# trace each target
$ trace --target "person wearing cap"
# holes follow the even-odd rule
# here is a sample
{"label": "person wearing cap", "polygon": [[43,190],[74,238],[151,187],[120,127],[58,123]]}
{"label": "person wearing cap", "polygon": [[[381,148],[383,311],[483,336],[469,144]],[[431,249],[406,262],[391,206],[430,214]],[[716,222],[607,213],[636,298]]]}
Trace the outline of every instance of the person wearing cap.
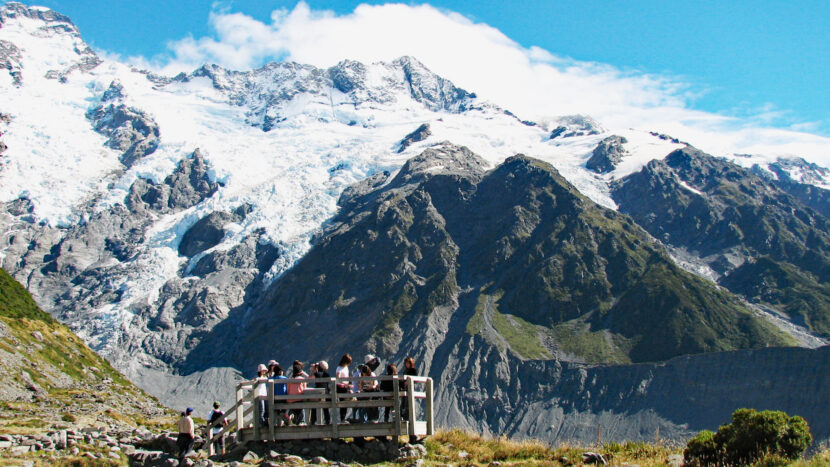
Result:
{"label": "person wearing cap", "polygon": [[224,434],[218,439],[214,440],[214,438],[222,432],[223,427],[228,425],[228,423],[224,413],[220,408],[220,404],[218,401],[214,401],[212,410],[208,418],[208,422],[210,438],[209,451],[209,456],[217,453],[225,454],[225,438]]}
{"label": "person wearing cap", "polygon": [[181,417],[177,423],[178,435],[176,443],[179,450],[179,454],[178,458],[181,464],[190,450],[192,449],[195,437],[195,427],[193,419],[191,417],[193,410],[192,408],[187,408],[186,411],[181,413]]}
{"label": "person wearing cap", "polygon": [[371,372],[373,376],[375,376],[375,372],[380,365],[380,361],[378,357],[372,354],[365,355],[365,364],[369,367]]}
{"label": "person wearing cap", "polygon": [[269,406],[267,399],[267,388],[268,376],[267,378],[268,368],[263,364],[259,364],[257,368],[256,389],[256,394],[259,401],[260,414],[259,419],[260,426],[267,426],[269,418],[268,410]]}

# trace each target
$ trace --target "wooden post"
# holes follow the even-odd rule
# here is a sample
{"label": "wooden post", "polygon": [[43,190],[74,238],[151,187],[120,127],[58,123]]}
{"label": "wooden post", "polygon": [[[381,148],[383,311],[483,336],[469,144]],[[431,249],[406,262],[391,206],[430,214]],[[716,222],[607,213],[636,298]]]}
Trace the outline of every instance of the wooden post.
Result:
{"label": "wooden post", "polygon": [[260,426],[260,420],[262,416],[260,399],[257,393],[257,385],[255,384],[252,389],[254,397],[253,396],[254,410],[253,432],[254,439],[258,441],[261,439]]}
{"label": "wooden post", "polygon": [[244,422],[244,404],[241,402],[244,397],[244,392],[241,385],[238,385],[236,393],[237,405],[236,412],[237,426],[237,430],[241,433],[243,428],[245,427]]}
{"label": "wooden post", "polygon": [[331,377],[328,388],[331,399],[330,409],[331,429],[331,435],[332,439],[338,438],[339,432],[338,425],[340,422],[339,397],[337,392],[336,379]]}
{"label": "wooden post", "polygon": [[275,440],[275,420],[274,399],[275,385],[273,381],[269,381],[267,385],[267,401],[269,440]]}
{"label": "wooden post", "polygon": [[395,441],[397,443],[401,434],[400,397],[400,389],[399,384],[400,380],[398,376],[395,376],[393,380],[393,405],[394,413]]}
{"label": "wooden post", "polygon": [[430,378],[426,380],[426,399],[425,403],[426,417],[426,435],[433,435],[433,380]]}
{"label": "wooden post", "polygon": [[598,425],[597,434],[597,448],[599,449],[601,446],[601,435],[602,425],[600,424]]}
{"label": "wooden post", "polygon": [[416,406],[414,394],[414,380],[410,377],[406,377],[407,396],[408,412],[408,432],[409,436],[416,436],[415,427],[416,416],[415,415],[415,408]]}

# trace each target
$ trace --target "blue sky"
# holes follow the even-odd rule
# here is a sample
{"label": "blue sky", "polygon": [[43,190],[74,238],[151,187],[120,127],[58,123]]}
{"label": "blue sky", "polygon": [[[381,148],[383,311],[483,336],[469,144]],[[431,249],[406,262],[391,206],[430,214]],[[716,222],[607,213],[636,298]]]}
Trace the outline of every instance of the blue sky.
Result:
{"label": "blue sky", "polygon": [[[428,3],[445,13],[457,12],[476,24],[487,24],[525,48],[536,46],[558,57],[613,66],[620,75],[664,78],[673,83],[669,92],[682,100],[685,108],[741,118],[759,125],[800,130],[830,136],[830,26],[830,1],[785,2],[732,0],[728,1],[552,1],[530,0],[518,2],[467,0],[435,1]],[[272,10],[292,10],[297,2],[249,0],[211,2],[192,0],[161,1],[41,0],[36,3],[68,15],[79,26],[85,40],[98,49],[128,57],[139,56],[163,62],[174,54],[169,45],[185,38],[221,40],[210,12],[242,13],[264,24],[272,24]],[[383,2],[331,1],[306,1],[312,12],[326,9],[338,15],[349,15],[361,3],[377,5]],[[274,57],[266,53],[253,56],[252,66]],[[406,5],[420,5],[424,2],[411,2]]]}

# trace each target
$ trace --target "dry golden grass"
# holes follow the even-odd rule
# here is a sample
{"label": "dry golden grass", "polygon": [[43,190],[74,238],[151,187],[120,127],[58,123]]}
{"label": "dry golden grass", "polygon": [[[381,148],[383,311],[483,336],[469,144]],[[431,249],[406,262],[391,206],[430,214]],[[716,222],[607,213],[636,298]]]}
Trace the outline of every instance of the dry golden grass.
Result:
{"label": "dry golden grass", "polygon": [[573,445],[561,445],[554,447],[539,440],[510,440],[505,437],[493,438],[457,429],[439,432],[425,440],[428,451],[427,465],[451,464],[456,465],[485,466],[497,461],[503,466],[549,466],[582,465],[582,454],[589,451],[601,453],[611,465],[635,464],[643,467],[664,466],[669,455],[682,453],[681,448],[647,443],[609,443],[599,449]]}
{"label": "dry golden grass", "polygon": [[[589,451],[601,453],[610,466],[629,465],[636,465],[640,467],[655,467],[668,465],[669,455],[683,455],[683,446],[677,443],[658,442],[654,443],[641,442],[607,443],[600,448],[565,444],[554,447],[537,440],[512,441],[504,437],[494,438],[458,429],[440,431],[426,440],[428,454],[425,465],[432,466],[444,465],[463,466],[487,466],[494,462],[498,462],[503,466],[583,466],[582,454]],[[830,450],[825,449],[808,459],[802,459],[792,462],[777,458],[769,458],[751,467],[830,467]]]}

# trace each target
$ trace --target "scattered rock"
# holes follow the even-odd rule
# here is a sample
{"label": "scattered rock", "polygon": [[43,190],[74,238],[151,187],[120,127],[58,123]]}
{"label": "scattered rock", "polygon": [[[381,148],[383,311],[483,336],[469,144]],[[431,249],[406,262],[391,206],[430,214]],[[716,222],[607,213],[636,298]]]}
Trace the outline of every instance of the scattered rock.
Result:
{"label": "scattered rock", "polygon": [[327,465],[330,463],[327,459],[323,457],[318,456],[311,459],[311,462],[315,464],[323,465]]}
{"label": "scattered rock", "polygon": [[589,464],[607,465],[606,461],[602,454],[597,453],[593,452],[586,452],[582,455],[584,463]]}
{"label": "scattered rock", "polygon": [[259,455],[252,451],[248,451],[242,458],[242,461],[246,463],[251,463],[256,460],[260,459]]}
{"label": "scattered rock", "polygon": [[666,462],[669,466],[674,467],[682,467],[684,464],[684,459],[682,455],[678,454],[673,454],[675,455],[669,455],[666,460]]}
{"label": "scattered rock", "polygon": [[44,341],[44,337],[40,331],[33,331],[31,334],[33,338],[34,338],[39,341]]}

